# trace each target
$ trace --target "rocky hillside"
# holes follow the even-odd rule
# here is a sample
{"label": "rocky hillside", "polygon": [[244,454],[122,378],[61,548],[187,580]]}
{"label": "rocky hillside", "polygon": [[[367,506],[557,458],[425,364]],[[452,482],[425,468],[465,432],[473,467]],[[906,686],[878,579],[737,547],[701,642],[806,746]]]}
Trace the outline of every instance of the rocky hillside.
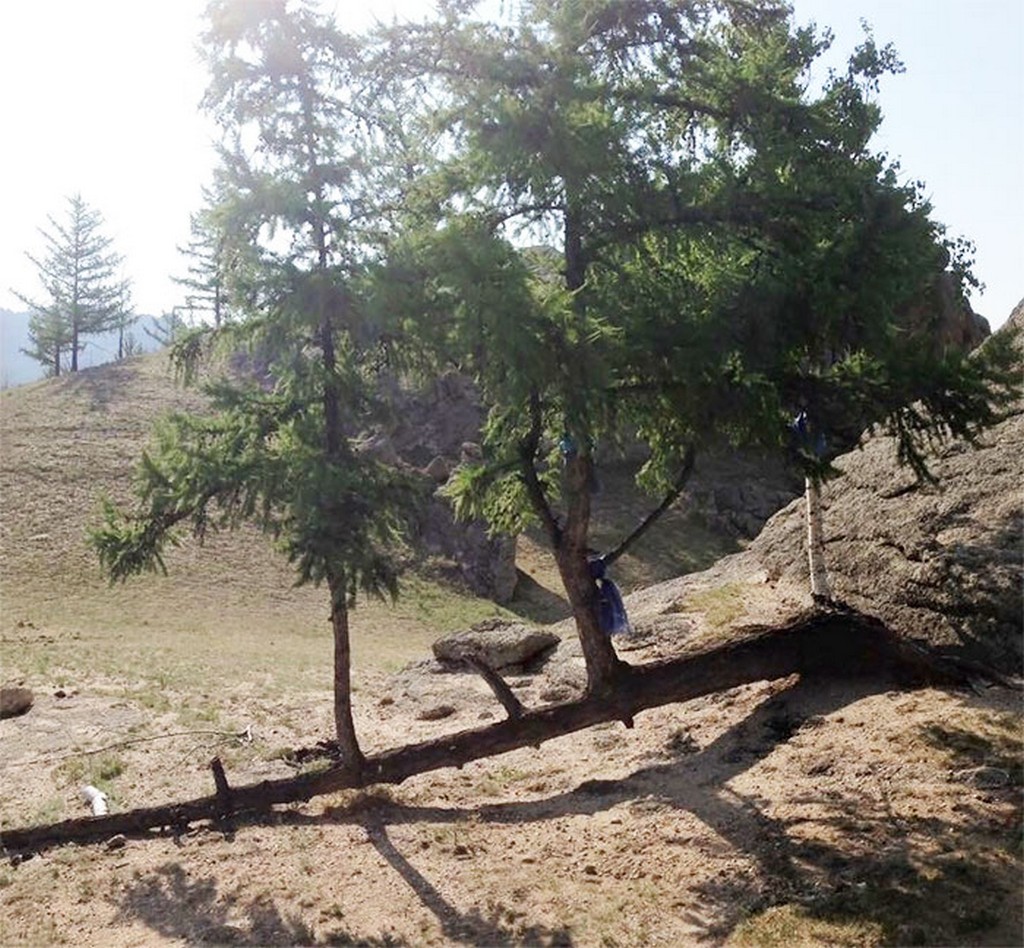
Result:
{"label": "rocky hillside", "polygon": [[[945,445],[931,463],[937,485],[917,485],[911,473],[897,465],[893,438],[879,434],[865,435],[859,447],[836,461],[843,475],[828,484],[824,493],[827,558],[834,595],[852,607],[882,619],[895,631],[996,665],[1015,675],[1022,671],[1022,561],[1024,557],[1024,403],[1010,407],[1004,420],[985,434],[976,448],[960,442]],[[737,603],[761,603],[764,610],[788,612],[808,604],[803,500],[798,498],[778,512],[746,550],[720,563],[706,573],[670,581],[637,594],[626,602],[637,616],[647,622],[686,608],[687,598],[707,596],[707,590],[728,588]],[[1018,352],[1024,351],[1024,300],[999,332],[1012,335]]]}

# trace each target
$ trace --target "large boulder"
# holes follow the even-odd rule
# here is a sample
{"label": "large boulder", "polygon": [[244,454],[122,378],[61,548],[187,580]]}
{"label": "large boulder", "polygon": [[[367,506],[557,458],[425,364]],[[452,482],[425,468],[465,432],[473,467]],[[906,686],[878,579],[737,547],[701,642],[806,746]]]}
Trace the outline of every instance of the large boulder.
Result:
{"label": "large boulder", "polygon": [[495,671],[526,666],[538,659],[560,642],[559,635],[513,620],[495,618],[478,623],[468,630],[448,635],[434,642],[432,648],[435,658],[442,663],[459,664],[467,657],[475,658]]}
{"label": "large boulder", "polygon": [[[840,458],[836,465],[845,475],[827,485],[824,492],[826,553],[834,595],[860,610],[879,617],[897,632],[929,641],[934,645],[954,648],[1018,674],[1024,663],[1022,592],[1024,545],[1024,403],[1016,403],[1002,422],[985,433],[976,447],[959,442],[947,444],[929,464],[938,480],[936,485],[917,485],[911,473],[897,464],[894,439],[880,434],[864,438],[862,448]],[[747,551],[759,560],[771,581],[786,579],[801,582],[806,575],[803,501],[798,499],[775,516]],[[1024,300],[1000,332],[1015,336],[1018,353],[1024,346]]]}

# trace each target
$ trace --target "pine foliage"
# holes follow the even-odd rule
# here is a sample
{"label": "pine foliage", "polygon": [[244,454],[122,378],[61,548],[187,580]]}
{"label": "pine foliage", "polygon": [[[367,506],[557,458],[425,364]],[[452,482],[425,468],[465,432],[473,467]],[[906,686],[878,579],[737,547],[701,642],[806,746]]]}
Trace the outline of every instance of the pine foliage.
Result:
{"label": "pine foliage", "polygon": [[[419,499],[417,482],[401,469],[386,466],[359,449],[360,436],[382,419],[377,379],[380,346],[362,317],[359,221],[353,209],[362,194],[357,147],[345,134],[353,125],[341,106],[346,47],[330,22],[304,7],[220,0],[211,4],[204,48],[212,77],[205,103],[224,129],[220,169],[195,228],[202,252],[196,280],[219,297],[235,318],[175,335],[170,357],[185,382],[202,381],[212,407],[208,416],[175,415],[163,421],[136,474],[136,506],[129,511],[106,505],[104,522],[91,537],[106,572],[115,580],[163,567],[163,554],[186,527],[199,540],[208,532],[254,523],[271,536],[296,569],[297,583],[329,583],[336,609],[347,610],[359,594],[396,596],[408,517]],[[226,361],[244,366],[240,371],[222,371]]]}
{"label": "pine foliage", "polygon": [[40,258],[28,255],[37,270],[43,294],[39,299],[16,293],[31,311],[29,329],[30,347],[24,352],[44,365],[49,375],[59,375],[64,368],[77,371],[79,354],[85,344],[85,337],[127,327],[131,322],[129,283],[117,276],[123,258],[112,250],[112,239],[103,234],[104,221],[100,213],[87,205],[79,194],[67,199],[67,214],[64,222],[49,216],[50,230],[42,231],[46,251]]}

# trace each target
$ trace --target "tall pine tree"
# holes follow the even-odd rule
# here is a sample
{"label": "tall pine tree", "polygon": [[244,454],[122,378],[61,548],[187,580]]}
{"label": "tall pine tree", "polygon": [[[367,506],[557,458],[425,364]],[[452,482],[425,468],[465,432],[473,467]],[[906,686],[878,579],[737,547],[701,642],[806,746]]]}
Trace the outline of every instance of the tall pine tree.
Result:
{"label": "tall pine tree", "polygon": [[[542,524],[552,546],[580,634],[592,693],[612,690],[622,669],[600,620],[600,573],[643,533],[643,526],[599,558],[591,547],[591,493],[596,482],[597,453],[638,437],[650,451],[639,480],[664,492],[663,510],[685,482],[697,452],[724,444],[787,449],[791,422],[802,413],[834,444],[874,423],[887,425],[898,435],[901,457],[924,477],[928,441],[950,435],[969,436],[993,421],[1006,377],[992,362],[932,350],[904,317],[948,261],[945,235],[917,189],[868,144],[882,117],[874,99],[879,77],[900,67],[893,51],[867,37],[848,64],[813,95],[810,71],[829,41],[793,25],[786,5],[722,0],[564,3],[526,0],[508,22],[496,24],[474,15],[475,3],[446,3],[434,24],[385,29],[380,54],[396,81],[430,88],[433,120],[446,134],[419,192],[432,195],[411,209],[381,277],[382,312],[404,313],[408,330],[443,364],[453,362],[477,377],[489,410],[483,462],[463,468],[449,488],[459,510],[515,533],[529,517]],[[829,453],[802,445],[794,452],[813,486],[828,472]]]}
{"label": "tall pine tree", "polygon": [[137,507],[125,512],[108,505],[106,522],[92,537],[104,565],[113,579],[162,566],[162,550],[186,523],[200,536],[208,529],[253,521],[274,537],[296,568],[298,581],[327,585],[334,650],[334,721],[345,765],[357,774],[364,760],[352,718],[349,616],[359,594],[395,596],[405,514],[417,498],[409,477],[360,451],[360,436],[375,421],[377,344],[365,317],[365,216],[358,212],[366,192],[365,128],[349,105],[358,48],[307,5],[213,0],[203,46],[212,77],[205,103],[224,129],[224,146],[213,192],[217,198],[203,219],[211,240],[233,263],[224,273],[224,291],[235,318],[229,323],[183,336],[172,350],[180,365],[190,372],[210,341],[235,350],[244,343],[269,363],[267,375],[218,379],[207,386],[215,413],[211,418],[180,416],[167,420],[140,470]]}

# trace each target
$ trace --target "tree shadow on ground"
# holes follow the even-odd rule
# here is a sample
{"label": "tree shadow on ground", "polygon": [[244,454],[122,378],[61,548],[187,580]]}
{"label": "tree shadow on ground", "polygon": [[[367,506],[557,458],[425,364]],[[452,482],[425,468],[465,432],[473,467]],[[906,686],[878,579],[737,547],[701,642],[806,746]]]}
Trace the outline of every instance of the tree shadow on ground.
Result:
{"label": "tree shadow on ground", "polygon": [[[190,944],[362,946],[366,948],[392,948],[409,943],[384,931],[378,936],[356,935],[341,926],[318,934],[297,914],[283,914],[271,900],[263,896],[247,901],[220,893],[215,877],[192,877],[180,863],[172,860],[158,867],[152,874],[139,878],[123,895],[114,900],[121,922],[139,921],[163,937],[181,939]],[[364,812],[361,821],[374,848],[414,892],[427,910],[437,919],[443,934],[450,943],[485,946],[535,945],[540,946],[572,946],[572,940],[567,929],[552,929],[539,925],[509,927],[504,924],[500,905],[487,916],[476,909],[464,913],[457,910],[426,877],[415,868],[390,839],[385,822],[376,814]]]}
{"label": "tree shadow on ground", "polygon": [[423,874],[418,871],[393,843],[387,832],[387,823],[382,812],[367,811],[365,822],[368,837],[377,851],[416,894],[422,903],[437,919],[445,937],[456,943],[486,946],[503,946],[517,944],[555,946],[570,946],[572,942],[568,929],[550,929],[544,926],[536,925],[511,930],[502,923],[500,907],[486,917],[476,909],[461,914]]}
{"label": "tree shadow on ground", "polygon": [[[349,823],[362,825],[375,849],[413,891],[452,943],[479,945],[572,944],[569,929],[505,927],[499,910],[487,918],[477,910],[461,913],[434,883],[415,868],[389,837],[390,825],[478,822],[521,825],[606,811],[620,804],[638,802],[659,810],[675,808],[690,812],[754,866],[698,883],[693,889],[703,913],[682,915],[708,942],[721,942],[743,922],[776,907],[790,908],[806,918],[840,926],[868,927],[873,942],[908,944],[1001,944],[1014,923],[1003,915],[1019,887],[1019,804],[1012,824],[993,828],[991,808],[963,806],[957,823],[929,816],[896,814],[884,795],[816,790],[795,802],[820,807],[816,834],[801,833],[802,818],[779,819],[769,814],[770,803],[727,786],[803,728],[815,727],[823,716],[893,686],[884,679],[829,681],[804,679],[772,695],[747,717],[700,750],[677,734],[665,744],[665,760],[642,766],[623,779],[585,781],[576,788],[541,799],[473,807],[407,805],[365,796],[356,806],[332,808],[317,817],[294,811],[274,814],[280,822],[302,825]],[[167,864],[152,878],[140,881],[119,904],[126,915],[140,919],[162,934],[196,940],[275,944],[316,943],[301,919],[284,916],[264,900],[242,907],[248,922],[232,926],[227,918],[238,909],[218,898],[213,880],[188,881],[178,864]],[[361,940],[340,929],[321,938],[319,944],[397,944],[386,938]]]}
{"label": "tree shadow on ground", "polygon": [[[677,740],[678,758],[642,767],[623,779],[586,781],[572,790],[535,801],[502,803],[477,808],[412,806],[384,803],[375,813],[381,827],[404,823],[459,823],[468,819],[517,825],[605,811],[624,803],[643,801],[656,807],[686,809],[755,864],[755,871],[746,870],[698,884],[695,890],[706,912],[684,916],[708,941],[721,942],[744,920],[774,906],[794,906],[804,917],[842,926],[866,927],[885,944],[1001,944],[1012,925],[1003,915],[1019,887],[1019,845],[1015,846],[1019,814],[1009,824],[993,828],[990,809],[961,807],[961,821],[895,814],[882,791],[880,800],[823,789],[797,802],[820,806],[828,814],[816,821],[822,831],[810,839],[799,831],[804,818],[778,819],[767,814],[768,802],[730,789],[728,782],[766,757],[803,727],[815,727],[820,718],[867,696],[890,690],[891,681],[867,679],[858,681],[802,681],[770,697],[749,716],[695,754],[688,742]],[[401,856],[390,846],[395,867],[426,901],[435,890],[412,870],[399,868]],[[705,778],[700,783],[694,777],[699,767]]]}
{"label": "tree shadow on ground", "polygon": [[243,903],[240,899],[220,894],[215,878],[192,878],[178,862],[168,862],[156,868],[153,873],[141,878],[114,902],[119,910],[119,921],[140,921],[162,937],[180,939],[189,944],[287,945],[317,945],[362,946],[366,948],[389,948],[406,944],[385,933],[377,937],[354,936],[341,927],[317,937],[309,926],[298,916],[283,915],[274,903],[262,897]]}
{"label": "tree shadow on ground", "polygon": [[72,394],[86,396],[90,401],[90,407],[92,411],[105,412],[110,404],[121,399],[126,389],[137,377],[139,373],[138,366],[126,361],[82,369],[60,377],[63,390]]}

